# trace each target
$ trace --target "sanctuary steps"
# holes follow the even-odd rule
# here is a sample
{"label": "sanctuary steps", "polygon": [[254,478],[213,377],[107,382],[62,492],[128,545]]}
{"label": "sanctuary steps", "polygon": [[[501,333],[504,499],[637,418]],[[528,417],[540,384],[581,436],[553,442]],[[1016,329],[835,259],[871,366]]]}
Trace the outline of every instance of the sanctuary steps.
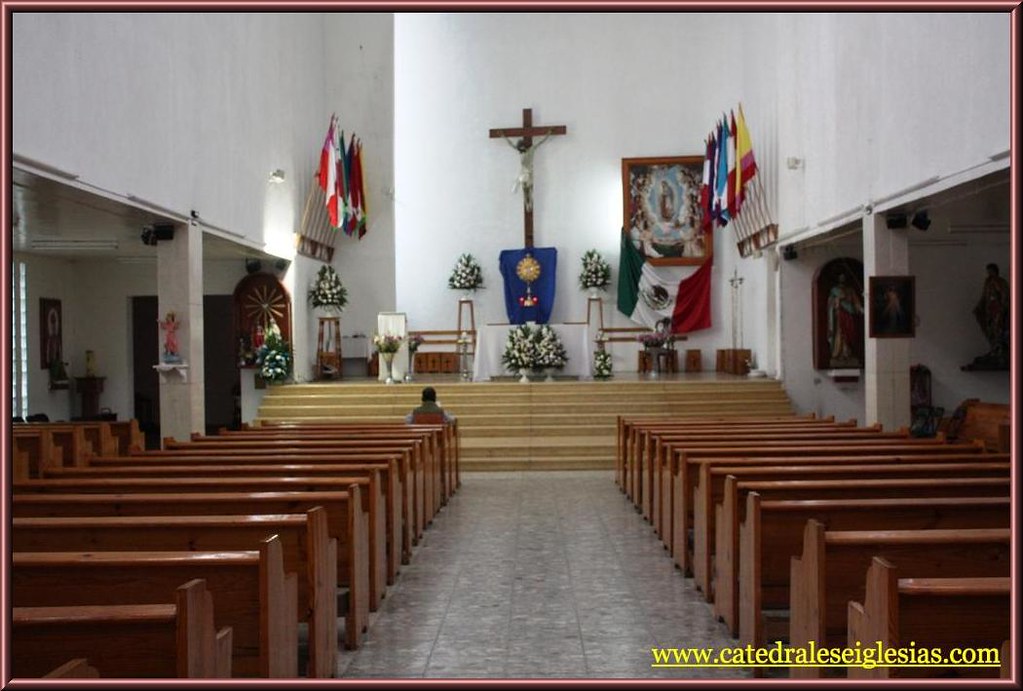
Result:
{"label": "sanctuary steps", "polygon": [[464,470],[523,470],[610,469],[614,467],[617,415],[696,416],[788,415],[793,413],[790,400],[778,380],[750,379],[728,375],[704,376],[697,378],[563,382],[501,382],[473,383],[425,381],[389,386],[373,381],[316,383],[275,386],[267,390],[254,424],[264,421],[399,420],[419,403],[422,386],[435,386],[440,404],[458,419],[461,442],[461,463]]}

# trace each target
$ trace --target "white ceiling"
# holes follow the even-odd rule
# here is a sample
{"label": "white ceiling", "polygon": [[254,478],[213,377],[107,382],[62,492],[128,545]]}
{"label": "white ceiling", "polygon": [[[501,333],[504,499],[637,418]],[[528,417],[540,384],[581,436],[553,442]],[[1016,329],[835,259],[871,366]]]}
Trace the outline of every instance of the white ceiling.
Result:
{"label": "white ceiling", "polygon": [[[156,247],[142,242],[142,230],[155,224],[173,222],[154,213],[15,167],[13,171],[12,200],[12,251],[78,260],[120,258],[156,259]],[[205,259],[222,259],[251,258],[273,261],[276,257],[205,231],[203,235],[203,255]],[[117,249],[93,250],[77,249],[47,250],[32,249],[32,241],[37,239],[68,240],[115,240]]]}

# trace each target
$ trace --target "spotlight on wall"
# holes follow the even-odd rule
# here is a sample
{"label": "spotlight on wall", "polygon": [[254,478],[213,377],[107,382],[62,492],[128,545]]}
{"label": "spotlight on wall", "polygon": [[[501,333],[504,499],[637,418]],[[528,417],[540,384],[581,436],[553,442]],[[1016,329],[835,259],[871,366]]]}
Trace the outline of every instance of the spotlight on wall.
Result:
{"label": "spotlight on wall", "polygon": [[279,273],[284,273],[288,268],[290,264],[288,260],[281,258],[277,258],[274,263],[275,270]]}
{"label": "spotlight on wall", "polygon": [[781,249],[782,258],[786,260],[794,260],[798,257],[798,253],[796,249],[793,245],[784,245]]}
{"label": "spotlight on wall", "polygon": [[922,210],[915,213],[910,224],[915,228],[925,232],[931,224],[927,210]]}
{"label": "spotlight on wall", "polygon": [[889,230],[907,228],[907,216],[903,213],[893,213],[886,216],[886,225]]}
{"label": "spotlight on wall", "polygon": [[269,178],[269,182],[276,184],[283,183],[285,180],[285,172],[281,169],[276,169],[270,173]]}
{"label": "spotlight on wall", "polygon": [[259,259],[250,259],[245,259],[245,269],[248,274],[252,274],[257,272],[261,270],[262,264]]}
{"label": "spotlight on wall", "polygon": [[155,238],[159,241],[170,241],[174,239],[175,229],[174,224],[155,224],[153,227]]}

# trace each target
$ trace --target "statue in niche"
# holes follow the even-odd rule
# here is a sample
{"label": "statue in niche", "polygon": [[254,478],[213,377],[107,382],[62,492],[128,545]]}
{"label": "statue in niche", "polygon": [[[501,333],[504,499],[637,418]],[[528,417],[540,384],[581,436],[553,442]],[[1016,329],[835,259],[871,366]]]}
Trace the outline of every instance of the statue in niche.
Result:
{"label": "statue in niche", "polygon": [[999,275],[999,266],[993,262],[986,265],[987,276],[982,287],[981,295],[972,312],[989,344],[989,352],[977,357],[971,365],[967,365],[964,369],[1007,369],[1009,364],[1010,289],[1007,281]]}

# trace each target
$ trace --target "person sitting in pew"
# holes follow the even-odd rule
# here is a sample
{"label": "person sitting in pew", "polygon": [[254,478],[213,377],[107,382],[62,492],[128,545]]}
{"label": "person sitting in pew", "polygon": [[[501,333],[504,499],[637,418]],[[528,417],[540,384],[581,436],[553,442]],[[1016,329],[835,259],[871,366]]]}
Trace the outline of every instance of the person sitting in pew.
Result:
{"label": "person sitting in pew", "polygon": [[436,390],[432,387],[425,387],[422,392],[421,401],[421,405],[410,412],[405,418],[406,423],[412,424],[418,414],[442,414],[445,422],[449,424],[454,422],[456,418],[448,413],[440,406],[436,403]]}

